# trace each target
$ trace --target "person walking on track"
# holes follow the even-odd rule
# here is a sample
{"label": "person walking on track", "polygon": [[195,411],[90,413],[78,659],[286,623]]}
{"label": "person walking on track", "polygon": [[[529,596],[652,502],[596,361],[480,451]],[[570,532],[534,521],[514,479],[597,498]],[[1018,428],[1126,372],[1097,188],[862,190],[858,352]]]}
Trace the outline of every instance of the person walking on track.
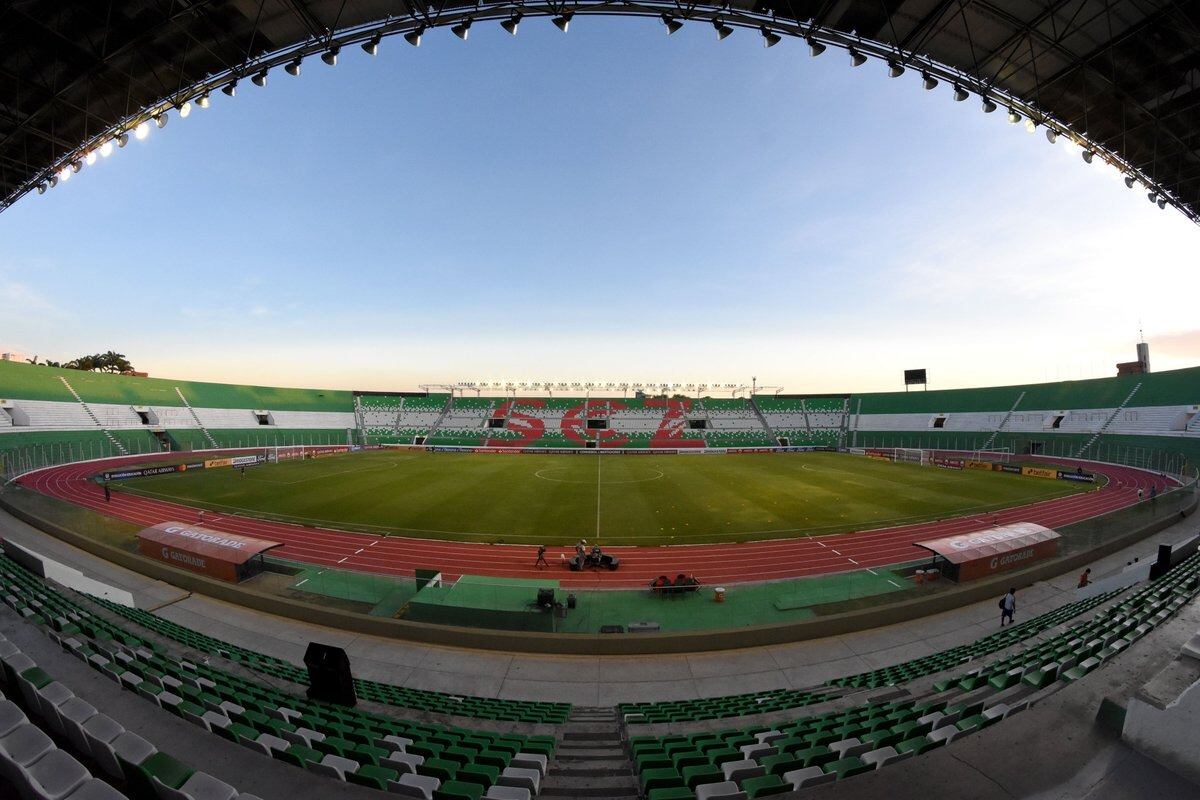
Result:
{"label": "person walking on track", "polygon": [[537,555],[535,563],[535,567],[550,567],[545,557],[547,547],[544,545],[540,545],[537,551]]}

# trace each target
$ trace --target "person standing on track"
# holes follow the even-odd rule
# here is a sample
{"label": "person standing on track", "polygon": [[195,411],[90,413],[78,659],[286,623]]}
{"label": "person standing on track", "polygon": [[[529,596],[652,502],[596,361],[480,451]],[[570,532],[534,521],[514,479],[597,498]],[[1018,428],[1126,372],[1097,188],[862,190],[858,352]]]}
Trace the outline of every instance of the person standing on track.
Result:
{"label": "person standing on track", "polygon": [[1139,486],[1137,491],[1138,501],[1141,502],[1144,498],[1144,492],[1143,488]]}
{"label": "person standing on track", "polygon": [[545,557],[547,547],[544,545],[539,545],[537,552],[537,557],[535,563],[535,567],[539,567],[543,566],[548,568],[549,565]]}
{"label": "person standing on track", "polygon": [[103,491],[106,504],[111,501],[111,495],[109,483],[107,477],[103,483]]}
{"label": "person standing on track", "polygon": [[1091,570],[1090,567],[1085,569],[1083,573],[1080,575],[1077,588],[1083,588],[1091,583],[1090,576]]}
{"label": "person standing on track", "polygon": [[1004,627],[1006,618],[1010,624],[1014,623],[1014,619],[1016,603],[1015,598],[1015,587],[1009,589],[1008,593],[1000,600],[999,605],[1002,613],[1001,618],[1001,627]]}

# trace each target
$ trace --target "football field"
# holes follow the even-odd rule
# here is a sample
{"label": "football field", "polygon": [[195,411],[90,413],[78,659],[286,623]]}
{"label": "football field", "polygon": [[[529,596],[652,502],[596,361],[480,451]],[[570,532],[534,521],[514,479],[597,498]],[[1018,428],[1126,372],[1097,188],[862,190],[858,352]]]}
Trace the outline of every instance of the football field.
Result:
{"label": "football field", "polygon": [[996,472],[958,471],[877,461],[860,456],[824,452],[729,455],[515,455],[376,451],[250,467],[246,471],[218,468],[124,481],[121,490],[224,512],[306,524],[405,536],[497,543],[570,544],[581,538],[612,544],[638,545],[733,542],[822,534],[917,522],[993,510],[1086,491],[1090,486]]}

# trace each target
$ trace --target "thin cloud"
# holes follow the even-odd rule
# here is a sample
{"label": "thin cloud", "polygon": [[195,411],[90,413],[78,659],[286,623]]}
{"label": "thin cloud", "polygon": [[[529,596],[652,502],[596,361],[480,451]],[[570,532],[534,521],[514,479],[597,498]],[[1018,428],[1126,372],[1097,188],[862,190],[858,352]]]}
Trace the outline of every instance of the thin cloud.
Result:
{"label": "thin cloud", "polygon": [[35,312],[46,314],[62,315],[62,311],[39,292],[26,284],[18,281],[8,280],[0,280],[0,310],[7,314],[13,314]]}
{"label": "thin cloud", "polygon": [[1194,358],[1200,358],[1200,330],[1192,330],[1151,337],[1152,352],[1169,356],[1189,359]]}

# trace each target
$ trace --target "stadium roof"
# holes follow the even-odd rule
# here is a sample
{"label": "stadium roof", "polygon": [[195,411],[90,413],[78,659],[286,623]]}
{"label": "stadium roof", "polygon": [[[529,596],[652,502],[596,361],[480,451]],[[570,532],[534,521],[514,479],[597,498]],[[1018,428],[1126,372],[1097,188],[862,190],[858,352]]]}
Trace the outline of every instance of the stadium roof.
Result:
{"label": "stadium roof", "polygon": [[0,12],[0,210],[74,165],[82,166],[88,153],[158,114],[173,114],[184,102],[295,59],[350,45],[378,43],[377,35],[409,34],[410,43],[428,28],[514,17],[555,16],[563,29],[573,13],[668,17],[675,23],[751,28],[764,34],[805,37],[815,53],[831,46],[854,50],[856,60],[866,57],[888,62],[890,73],[913,70],[939,82],[990,100],[1002,109],[1080,143],[1086,158],[1109,162],[1127,174],[1127,181],[1200,222],[1200,2],[1160,0],[1066,0],[1062,2],[950,0],[835,0],[694,5],[671,2],[464,3],[460,0],[418,7],[396,0],[130,0],[118,3],[89,0],[11,0]]}

